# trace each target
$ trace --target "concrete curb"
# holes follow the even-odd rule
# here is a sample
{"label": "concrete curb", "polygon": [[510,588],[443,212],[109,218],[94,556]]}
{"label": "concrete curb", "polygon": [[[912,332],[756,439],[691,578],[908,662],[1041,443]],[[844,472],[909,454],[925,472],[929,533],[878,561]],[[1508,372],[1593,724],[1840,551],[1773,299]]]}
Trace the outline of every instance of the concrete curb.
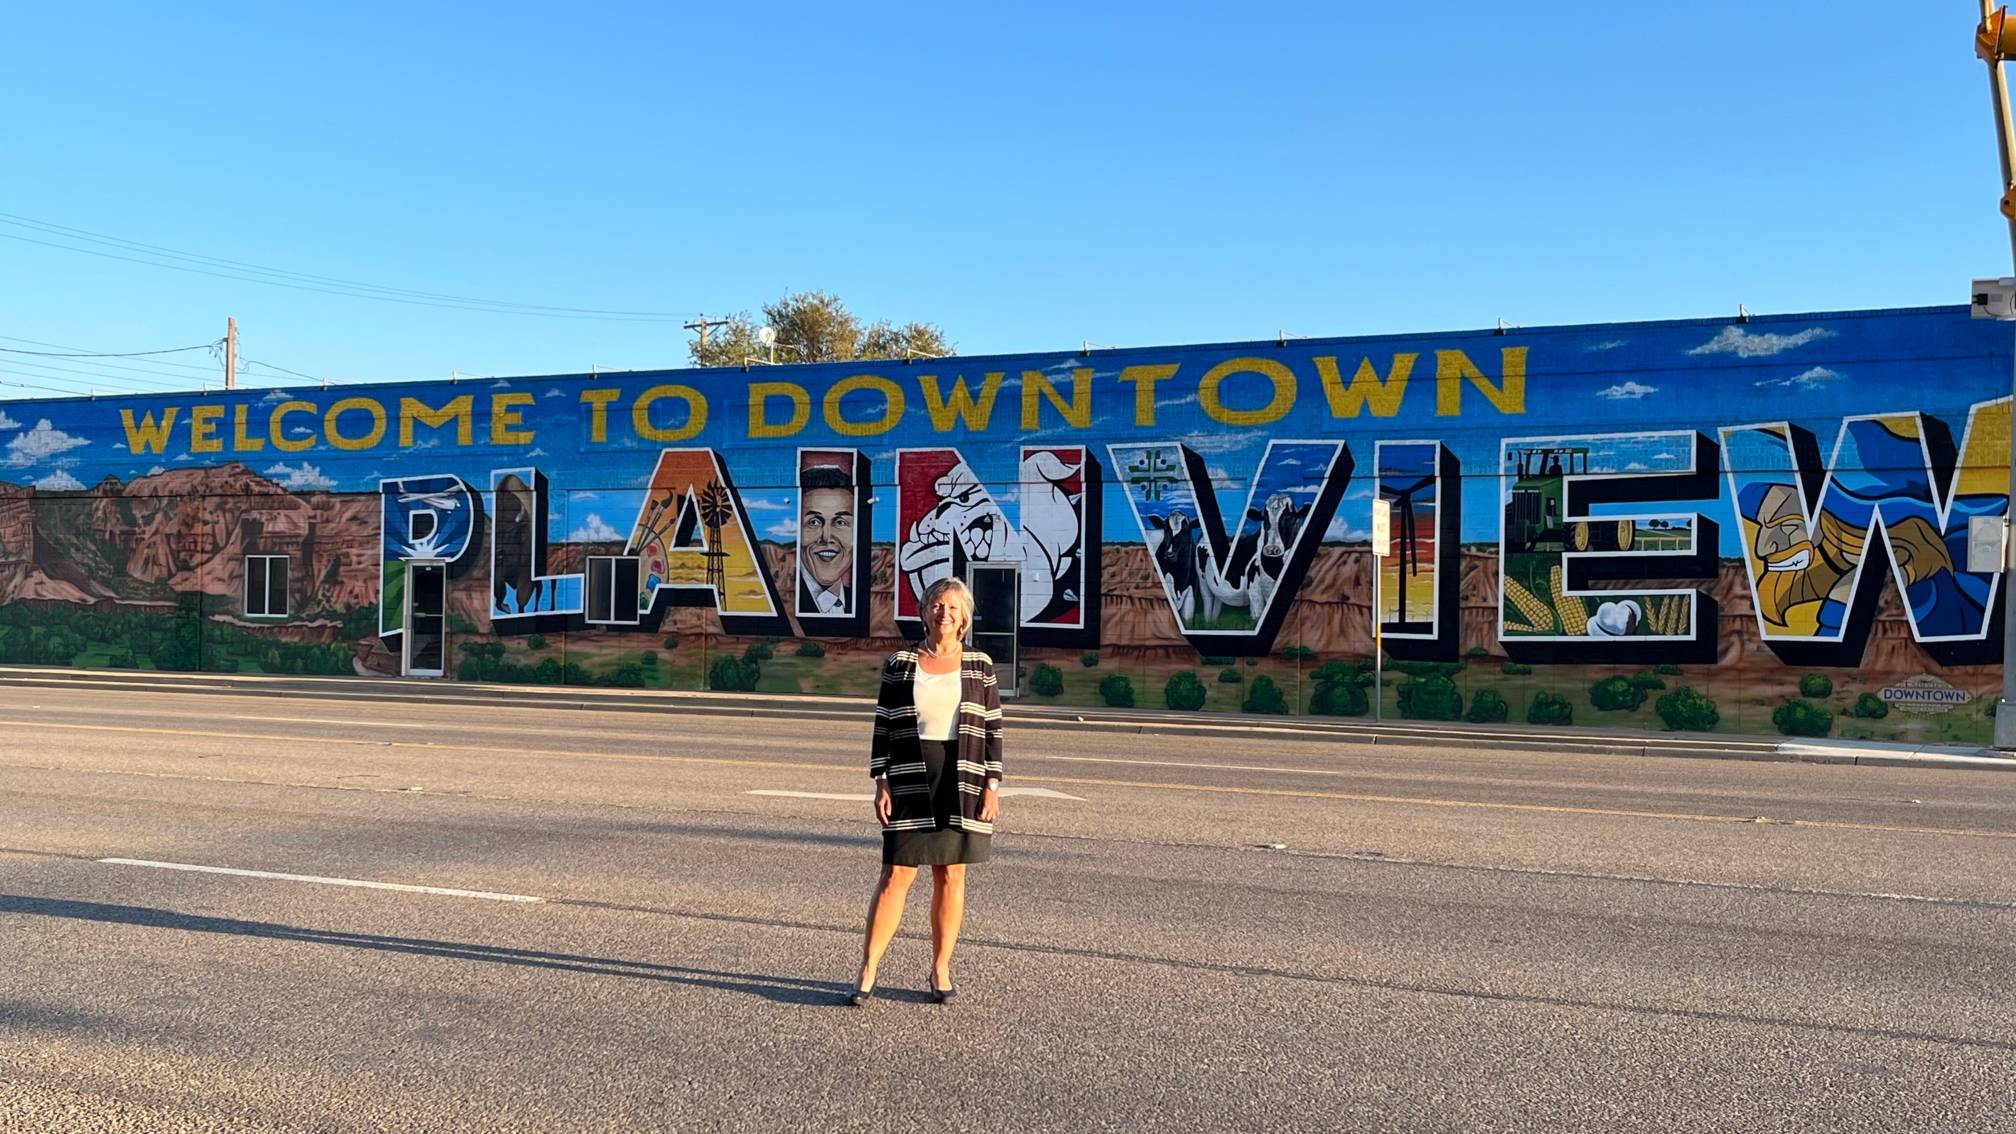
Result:
{"label": "concrete curb", "polygon": [[[1018,730],[1203,738],[1291,740],[1409,748],[1548,752],[1809,763],[1838,765],[2016,771],[2016,759],[1992,749],[1853,741],[1786,741],[1775,738],[1631,732],[1561,733],[1520,725],[1478,725],[1238,716],[1202,718],[1140,710],[1100,710],[1094,719],[1077,710],[1010,703],[1008,717]],[[555,688],[367,678],[165,673],[157,671],[87,670],[0,666],[0,686],[223,694],[387,703],[477,705],[535,705],[542,708],[859,722],[865,717],[860,699],[828,696]]]}

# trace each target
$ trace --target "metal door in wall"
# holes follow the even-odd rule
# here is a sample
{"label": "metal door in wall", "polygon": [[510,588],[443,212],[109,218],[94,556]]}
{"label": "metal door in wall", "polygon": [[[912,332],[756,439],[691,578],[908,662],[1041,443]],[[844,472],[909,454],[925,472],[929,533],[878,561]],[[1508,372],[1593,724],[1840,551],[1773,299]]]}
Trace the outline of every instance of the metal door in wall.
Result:
{"label": "metal door in wall", "polygon": [[402,673],[411,677],[442,677],[445,671],[446,644],[446,562],[436,561],[408,561],[405,570],[405,623]]}
{"label": "metal door in wall", "polygon": [[1017,638],[1020,602],[1020,568],[1013,565],[969,564],[965,579],[974,599],[973,622],[969,636],[972,647],[991,656],[1002,696],[1017,694],[1018,646]]}

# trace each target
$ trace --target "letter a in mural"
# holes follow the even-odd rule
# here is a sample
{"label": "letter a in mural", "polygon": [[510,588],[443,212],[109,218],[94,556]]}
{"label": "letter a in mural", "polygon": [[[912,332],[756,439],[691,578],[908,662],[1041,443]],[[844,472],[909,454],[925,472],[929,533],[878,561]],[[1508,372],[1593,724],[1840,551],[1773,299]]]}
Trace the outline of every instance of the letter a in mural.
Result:
{"label": "letter a in mural", "polygon": [[491,604],[489,613],[493,622],[583,613],[583,574],[546,575],[548,507],[547,478],[536,468],[492,470]]}
{"label": "letter a in mural", "polygon": [[1352,472],[1352,459],[1344,442],[1270,440],[1251,482],[1236,526],[1228,530],[1220,518],[1218,494],[1199,455],[1180,443],[1114,444],[1107,447],[1148,548],[1151,562],[1186,638],[1203,654],[1264,655],[1271,647],[1291,600],[1332,519]]}
{"label": "letter a in mural", "polygon": [[[593,559],[590,566],[589,620],[636,625],[657,608],[659,595],[668,596],[669,605],[713,606],[729,634],[783,634],[792,632],[750,519],[718,453],[710,448],[663,449],[621,559],[629,559],[634,566],[610,564],[610,579],[605,583]],[[611,616],[597,619],[599,606]],[[606,607],[596,601],[606,594]]]}
{"label": "letter a in mural", "polygon": [[1712,598],[1700,590],[1597,587],[1593,580],[1714,578],[1718,527],[1699,513],[1649,514],[1599,506],[1715,497],[1715,443],[1692,431],[1508,438],[1501,443],[1500,640],[1510,654],[1537,661],[1636,662],[1713,659],[1716,625]]}
{"label": "letter a in mural", "polygon": [[1992,660],[2000,636],[1991,634],[2001,573],[1965,571],[1970,519],[2003,516],[2008,510],[2009,398],[1974,405],[1956,464],[1949,430],[1938,419],[1912,411],[1844,419],[1823,479],[1817,466],[1817,447],[1811,434],[1785,421],[1724,428],[1722,432],[1730,489],[1743,530],[1743,554],[1762,642],[1789,663],[1848,666],[1860,664],[1881,589],[1882,563],[1888,558],[1915,639],[1947,665]]}
{"label": "letter a in mural", "polygon": [[906,449],[897,452],[898,536],[895,617],[908,632],[917,631],[921,596],[934,581],[963,572],[968,563],[1013,563],[1020,567],[1020,627],[1022,640],[1029,645],[1061,647],[1097,646],[1101,468],[1095,456],[1084,446],[1021,446],[1014,495],[1021,522],[1019,530],[1011,524],[982,479],[956,448]]}
{"label": "letter a in mural", "polygon": [[464,480],[452,474],[381,480],[381,541],[379,631],[381,638],[401,634],[404,629],[405,567],[409,560],[444,562],[450,577],[464,572],[474,558],[470,553],[476,544],[481,522],[480,497]]}
{"label": "letter a in mural", "polygon": [[810,635],[857,636],[868,634],[867,585],[872,569],[870,540],[872,487],[868,460],[855,449],[808,449],[797,450],[798,518],[794,609],[802,629]]}
{"label": "letter a in mural", "polygon": [[1391,552],[1381,563],[1379,616],[1389,653],[1415,661],[1454,656],[1460,643],[1459,620],[1461,485],[1460,467],[1454,455],[1439,441],[1381,441],[1374,443],[1379,498],[1389,503],[1393,523]]}

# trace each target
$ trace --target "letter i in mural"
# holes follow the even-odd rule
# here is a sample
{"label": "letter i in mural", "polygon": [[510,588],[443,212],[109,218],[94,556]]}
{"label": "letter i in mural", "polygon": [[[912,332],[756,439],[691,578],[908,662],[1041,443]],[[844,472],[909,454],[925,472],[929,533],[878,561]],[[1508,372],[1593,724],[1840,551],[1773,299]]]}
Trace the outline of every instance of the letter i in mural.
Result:
{"label": "letter i in mural", "polygon": [[[492,513],[490,618],[494,622],[583,613],[583,574],[545,575],[549,514],[547,479],[537,468],[493,470],[491,474]],[[531,623],[499,628],[509,631],[534,629]]]}
{"label": "letter i in mural", "polygon": [[1221,520],[1217,490],[1201,457],[1179,442],[1109,445],[1108,450],[1149,551],[1149,558],[1187,640],[1202,653],[1261,655],[1267,653],[1340,502],[1354,465],[1344,442],[1270,440],[1248,487],[1245,506],[1229,530]]}
{"label": "letter i in mural", "polygon": [[867,585],[872,577],[870,538],[872,489],[869,461],[856,449],[805,449],[797,450],[798,510],[794,610],[805,634],[857,637],[868,633]]}
{"label": "letter i in mural", "polygon": [[1392,545],[1381,565],[1379,616],[1389,653],[1412,660],[1454,657],[1460,643],[1459,604],[1460,571],[1461,473],[1456,457],[1439,441],[1379,441],[1374,445],[1378,495],[1392,510]]}
{"label": "letter i in mural", "polygon": [[1632,663],[1679,660],[1712,661],[1716,643],[1713,599],[1698,589],[1597,588],[1593,581],[1715,577],[1718,527],[1699,513],[1640,513],[1616,506],[1655,501],[1712,499],[1715,495],[1716,444],[1694,431],[1508,438],[1501,443],[1500,640],[1514,656],[1536,660]]}
{"label": "letter i in mural", "polygon": [[899,544],[895,585],[895,617],[906,632],[917,633],[921,595],[937,580],[962,573],[968,563],[1012,563],[1020,567],[1020,639],[1029,645],[1076,648],[1097,646],[1099,611],[1101,467],[1093,453],[1084,446],[1021,446],[1013,494],[1021,524],[1011,524],[988,487],[956,448],[899,449],[896,470]]}
{"label": "letter i in mural", "polygon": [[1882,564],[1886,558],[1902,596],[1914,638],[1946,664],[1992,661],[2000,642],[1994,628],[2000,572],[1966,571],[1969,527],[1973,517],[2002,517],[2008,512],[2009,398],[1974,405],[1956,461],[1948,429],[1937,419],[1913,411],[1844,419],[1824,476],[1812,434],[1785,421],[1722,429],[1729,487],[1742,528],[1743,555],[1762,642],[1790,664],[1859,665],[1881,591]]}
{"label": "letter i in mural", "polygon": [[381,480],[381,538],[379,636],[390,637],[404,632],[405,569],[408,561],[442,561],[451,577],[463,573],[472,562],[482,520],[479,495],[457,475],[434,475]]}
{"label": "letter i in mural", "polygon": [[610,563],[610,581],[603,584],[598,565],[590,560],[589,621],[598,621],[598,598],[606,593],[608,622],[636,624],[655,612],[660,594],[672,605],[712,606],[718,614],[730,634],[784,634],[792,632],[748,514],[717,451],[708,448],[662,450],[623,556],[635,565]]}

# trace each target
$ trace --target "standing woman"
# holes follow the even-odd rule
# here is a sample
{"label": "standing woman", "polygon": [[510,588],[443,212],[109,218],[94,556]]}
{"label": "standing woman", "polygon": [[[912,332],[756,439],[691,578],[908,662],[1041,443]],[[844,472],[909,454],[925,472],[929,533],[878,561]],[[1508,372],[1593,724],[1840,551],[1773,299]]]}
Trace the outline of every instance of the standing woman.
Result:
{"label": "standing woman", "polygon": [[875,813],[883,828],[883,868],[869,908],[861,971],[847,1003],[859,1007],[870,999],[881,960],[901,922],[906,896],[920,866],[931,866],[934,881],[931,920],[933,948],[932,996],[940,1004],[950,1002],[956,994],[949,967],[963,916],[966,864],[989,861],[1002,772],[1002,721],[997,680],[988,654],[963,648],[972,618],[972,597],[962,580],[949,577],[930,586],[922,600],[925,636],[919,648],[896,650],[883,666],[870,759],[870,773],[876,780]]}

